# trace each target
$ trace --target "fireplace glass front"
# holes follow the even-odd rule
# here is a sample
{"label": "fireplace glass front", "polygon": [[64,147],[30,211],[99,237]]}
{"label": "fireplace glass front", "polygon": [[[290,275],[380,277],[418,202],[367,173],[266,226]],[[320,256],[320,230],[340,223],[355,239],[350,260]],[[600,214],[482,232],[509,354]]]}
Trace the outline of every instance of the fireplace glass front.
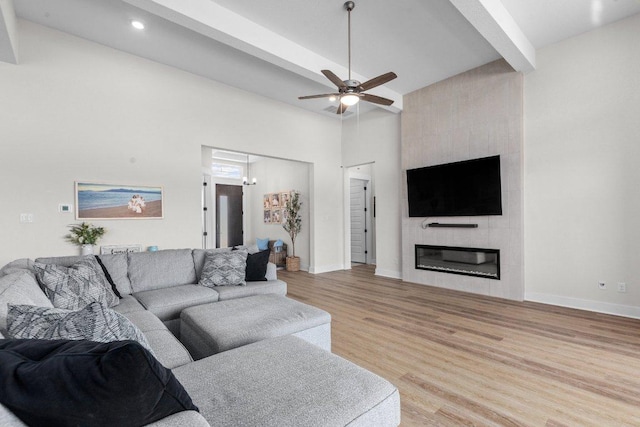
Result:
{"label": "fireplace glass front", "polygon": [[415,268],[420,269],[438,271],[448,273],[474,276],[500,280],[500,251],[497,249],[491,249],[422,245],[415,245]]}

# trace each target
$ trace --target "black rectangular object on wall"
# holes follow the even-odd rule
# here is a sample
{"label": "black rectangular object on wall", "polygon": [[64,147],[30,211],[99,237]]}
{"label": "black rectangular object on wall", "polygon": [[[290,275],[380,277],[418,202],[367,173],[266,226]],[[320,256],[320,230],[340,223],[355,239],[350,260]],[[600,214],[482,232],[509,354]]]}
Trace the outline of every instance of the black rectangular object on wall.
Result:
{"label": "black rectangular object on wall", "polygon": [[407,180],[409,211],[409,217],[481,216],[486,215],[502,215],[500,156],[482,158],[407,170]]}

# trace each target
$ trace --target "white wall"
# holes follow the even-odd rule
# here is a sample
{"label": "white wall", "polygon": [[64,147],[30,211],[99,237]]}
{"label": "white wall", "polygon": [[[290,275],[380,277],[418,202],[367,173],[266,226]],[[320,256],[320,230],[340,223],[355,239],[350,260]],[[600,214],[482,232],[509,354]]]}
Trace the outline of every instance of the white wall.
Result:
{"label": "white wall", "polygon": [[[145,185],[163,185],[165,193],[164,219],[94,221],[109,230],[101,244],[137,243],[168,248],[201,246],[201,145],[310,162],[310,197],[323,199],[322,205],[310,206],[310,268],[315,271],[341,268],[343,263],[342,224],[342,194],[335,191],[342,186],[340,122],[255,95],[25,21],[19,21],[21,65],[0,64],[0,198],[3,208],[0,213],[0,264],[22,257],[74,254],[79,250],[63,240],[68,224],[76,222],[73,215],[57,213],[58,202],[73,202],[75,180]],[[19,213],[34,213],[35,223],[19,224]]]}
{"label": "white wall", "polygon": [[[593,310],[640,317],[640,199],[638,186],[640,177],[640,14],[537,51],[537,70],[525,77],[525,261],[526,299]],[[617,293],[617,282],[627,283],[627,293]],[[598,280],[606,281],[607,290],[598,290]]]}
{"label": "white wall", "polygon": [[[400,148],[400,115],[391,113],[381,110],[374,110],[359,117],[343,121],[343,166],[348,167],[368,163],[373,163],[376,203],[376,275],[398,278],[401,277],[401,201],[400,197],[401,181]],[[350,237],[347,232],[345,239],[345,245],[350,244],[348,240]]]}

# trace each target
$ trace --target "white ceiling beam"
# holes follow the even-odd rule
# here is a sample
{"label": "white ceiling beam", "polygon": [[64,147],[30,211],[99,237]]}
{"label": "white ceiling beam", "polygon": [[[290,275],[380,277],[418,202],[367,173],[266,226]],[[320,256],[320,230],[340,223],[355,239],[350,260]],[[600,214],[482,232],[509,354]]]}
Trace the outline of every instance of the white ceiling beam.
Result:
{"label": "white ceiling beam", "polygon": [[535,49],[500,0],[449,0],[460,12],[494,48],[516,71],[527,72],[534,70],[536,65],[536,54]]}
{"label": "white ceiling beam", "polygon": [[0,0],[0,61],[16,64],[18,63],[17,30],[16,16],[12,0]]}
{"label": "white ceiling beam", "polygon": [[[126,2],[205,36],[244,52],[331,88],[336,89],[320,71],[328,68],[340,76],[348,76],[348,68],[319,55],[304,47],[221,6],[210,0],[123,0]],[[394,100],[394,104],[389,107],[379,106],[396,113],[402,111],[402,95],[382,86],[375,89],[375,94]],[[352,71],[352,78],[363,82],[374,76],[366,77]]]}

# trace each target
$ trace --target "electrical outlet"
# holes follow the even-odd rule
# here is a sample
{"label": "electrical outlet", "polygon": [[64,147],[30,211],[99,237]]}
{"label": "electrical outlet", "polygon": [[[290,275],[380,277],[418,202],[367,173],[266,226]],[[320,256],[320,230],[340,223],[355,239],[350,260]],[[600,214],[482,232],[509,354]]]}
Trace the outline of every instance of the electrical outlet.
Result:
{"label": "electrical outlet", "polygon": [[627,292],[626,283],[619,282],[617,285],[618,287],[618,292],[621,293],[625,293]]}
{"label": "electrical outlet", "polygon": [[34,221],[34,214],[30,213],[21,213],[20,216],[20,223],[33,223]]}
{"label": "electrical outlet", "polygon": [[601,281],[597,283],[599,284],[598,285],[599,289],[604,289],[602,290],[606,289],[606,285],[605,282]]}

